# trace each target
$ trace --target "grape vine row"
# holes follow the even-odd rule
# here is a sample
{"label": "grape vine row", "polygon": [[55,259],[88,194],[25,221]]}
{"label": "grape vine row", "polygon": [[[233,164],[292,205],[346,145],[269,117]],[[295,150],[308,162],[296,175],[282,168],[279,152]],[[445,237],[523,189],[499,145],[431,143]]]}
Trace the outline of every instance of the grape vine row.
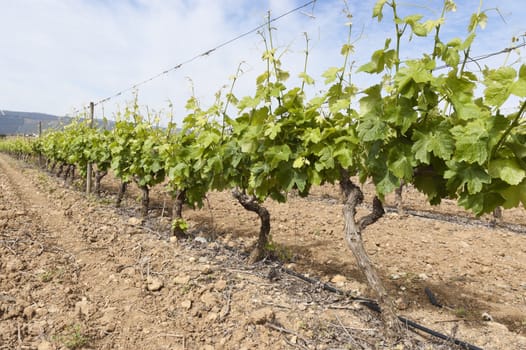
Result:
{"label": "grape vine row", "polygon": [[[384,214],[382,200],[402,184],[412,185],[427,196],[430,203],[437,204],[444,198],[456,199],[459,205],[479,215],[493,211],[497,207],[511,208],[526,204],[526,101],[521,102],[515,113],[502,114],[499,109],[511,96],[526,98],[526,66],[507,65],[475,72],[467,69],[471,46],[477,35],[477,27],[484,26],[488,16],[480,8],[469,20],[467,37],[443,42],[440,35],[447,13],[455,9],[453,0],[444,0],[440,18],[425,20],[420,14],[399,18],[396,0],[378,0],[373,10],[373,17],[381,21],[389,7],[395,28],[395,38],[387,38],[383,47],[374,52],[369,62],[354,71],[349,63],[354,49],[350,41],[341,48],[343,65],[329,68],[323,75],[327,89],[309,100],[303,89],[315,80],[304,70],[298,73],[302,86],[286,86],[291,73],[282,68],[279,51],[273,46],[271,25],[266,35],[262,35],[267,48],[262,56],[268,67],[257,79],[253,95],[237,98],[234,94],[234,83],[228,93],[218,92],[216,102],[208,108],[201,107],[197,98],[192,96],[187,103],[188,113],[178,131],[171,124],[166,130],[156,126],[159,115],[143,115],[136,101],[118,116],[113,130],[91,129],[81,118],[61,131],[53,131],[31,142],[15,139],[0,142],[0,149],[21,155],[43,155],[50,163],[75,165],[84,175],[88,162],[95,164],[97,184],[109,169],[122,181],[123,191],[128,183],[135,182],[143,192],[143,215],[147,217],[149,188],[165,180],[174,200],[173,234],[184,238],[186,225],[182,215],[182,205],[202,206],[207,191],[232,190],[235,197],[247,209],[257,213],[261,221],[260,237],[251,257],[253,262],[264,256],[270,230],[270,215],[264,207],[264,201],[270,198],[284,203],[291,190],[307,197],[312,186],[338,182],[344,195],[345,238],[382,305],[389,305],[389,298],[363,247],[361,232]],[[434,36],[433,50],[420,58],[404,61],[400,60],[400,48],[405,37]],[[350,179],[356,175],[362,183],[371,178],[376,190],[372,213],[359,220],[355,218],[356,208],[363,200],[361,189]],[[364,90],[352,84],[352,75],[360,73],[383,76],[382,80]],[[395,323],[396,316],[387,314],[386,321]],[[450,68],[438,71],[434,68],[442,65]],[[236,116],[228,115],[233,108]]]}

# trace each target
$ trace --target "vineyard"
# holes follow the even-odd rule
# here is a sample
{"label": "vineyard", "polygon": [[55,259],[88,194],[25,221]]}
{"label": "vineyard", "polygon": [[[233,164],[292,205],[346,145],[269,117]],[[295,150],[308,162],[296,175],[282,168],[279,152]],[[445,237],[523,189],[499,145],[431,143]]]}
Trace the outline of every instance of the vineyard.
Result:
{"label": "vineyard", "polygon": [[[261,56],[267,68],[257,79],[252,96],[236,97],[236,74],[227,90],[218,91],[214,105],[204,107],[194,95],[186,103],[188,112],[182,124],[161,127],[160,120],[171,117],[140,106],[137,97],[117,116],[112,129],[93,127],[89,115],[80,115],[75,122],[36,138],[10,138],[0,141],[1,152],[45,169],[46,173],[1,155],[2,171],[2,258],[2,283],[0,317],[9,321],[0,336],[7,347],[48,349],[59,348],[222,348],[385,349],[526,348],[526,274],[522,267],[526,258],[524,206],[526,202],[526,100],[519,103],[513,114],[500,113],[505,102],[526,98],[526,65],[470,70],[470,48],[488,17],[481,9],[470,18],[467,37],[441,41],[443,21],[455,4],[445,0],[439,18],[425,20],[419,15],[399,17],[396,1],[378,0],[372,13],[380,22],[389,12],[395,26],[394,37],[372,55],[370,62],[356,69],[352,66],[352,24],[348,43],[341,48],[342,66],[328,68],[323,75],[327,89],[310,99],[305,92],[314,80],[308,73],[308,48],[298,86],[289,86],[290,74],[281,64],[281,52],[274,46],[271,25],[261,36],[267,49]],[[433,37],[432,51],[417,59],[401,60],[400,49],[414,37]],[[15,297],[9,293],[25,284],[46,292],[54,309],[36,303],[30,287]],[[445,339],[407,332],[415,329],[411,319],[437,330]],[[352,84],[355,73],[382,78],[365,90]],[[503,218],[486,215],[504,210]],[[39,267],[32,258],[43,259]]]}

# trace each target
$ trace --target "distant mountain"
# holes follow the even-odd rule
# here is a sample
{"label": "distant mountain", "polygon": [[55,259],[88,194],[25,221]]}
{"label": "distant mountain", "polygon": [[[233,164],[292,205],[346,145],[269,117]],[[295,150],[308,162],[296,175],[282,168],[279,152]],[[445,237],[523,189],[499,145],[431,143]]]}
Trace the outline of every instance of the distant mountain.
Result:
{"label": "distant mountain", "polygon": [[[43,131],[50,128],[59,129],[65,125],[69,124],[73,118],[67,117],[63,117],[41,113],[27,112],[0,110],[0,135],[17,135],[38,134],[39,130],[39,122],[42,122],[42,129]],[[101,120],[95,120],[100,125],[104,124]],[[113,127],[113,122],[109,122],[109,127]]]}

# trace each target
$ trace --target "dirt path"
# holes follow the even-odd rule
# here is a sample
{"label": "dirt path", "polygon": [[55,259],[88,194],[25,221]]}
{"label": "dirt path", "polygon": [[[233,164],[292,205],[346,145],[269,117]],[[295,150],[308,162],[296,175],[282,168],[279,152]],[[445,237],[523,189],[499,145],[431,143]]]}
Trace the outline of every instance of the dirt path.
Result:
{"label": "dirt path", "polygon": [[[276,264],[246,265],[243,250],[248,250],[258,225],[226,193],[210,194],[211,209],[186,213],[195,229],[218,240],[177,243],[160,239],[153,230],[142,228],[140,220],[120,214],[102,201],[89,200],[43,173],[0,154],[0,349],[303,349],[426,349],[449,349],[450,345],[408,336],[398,344],[386,344],[377,315],[343,298],[280,272]],[[472,230],[413,219],[403,220],[391,214],[372,232],[367,232],[368,248],[393,292],[398,295],[401,313],[426,325],[488,349],[526,349],[526,339],[505,327],[503,318],[515,317],[507,326],[526,320],[524,312],[526,291],[523,285],[526,244],[524,237],[498,231],[499,239],[482,230]],[[332,282],[342,289],[363,295],[369,293],[340,237],[339,205],[330,198],[327,202],[296,199],[285,205],[271,204],[275,240],[282,257],[291,260],[289,267]],[[430,286],[440,299],[454,310],[438,310],[428,304],[422,294],[423,286]],[[499,322],[481,322],[479,313],[486,309]],[[398,238],[400,227],[405,228],[404,238]]]}
{"label": "dirt path", "polygon": [[[276,284],[268,279],[269,265],[246,267],[241,256],[214,243],[192,243],[181,245],[160,240],[147,231],[140,229],[138,220],[117,215],[111,209],[86,200],[79,194],[63,188],[53,179],[30,168],[19,169],[11,160],[0,154],[0,214],[2,231],[0,245],[0,349],[285,349],[294,348],[325,349],[343,346],[351,341],[361,348],[369,348],[382,341],[382,333],[376,320],[366,311],[344,311],[355,307],[291,277],[282,276]],[[348,337],[349,332],[358,333],[355,340]],[[344,330],[340,323],[358,330]],[[329,309],[336,305],[343,309]]]}

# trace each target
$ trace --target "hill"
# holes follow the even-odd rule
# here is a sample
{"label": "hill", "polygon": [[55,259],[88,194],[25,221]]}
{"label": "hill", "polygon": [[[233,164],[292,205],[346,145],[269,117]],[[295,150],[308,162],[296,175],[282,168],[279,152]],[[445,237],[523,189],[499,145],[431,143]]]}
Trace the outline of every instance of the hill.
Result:
{"label": "hill", "polygon": [[[39,130],[39,122],[42,122],[42,131],[53,127],[53,129],[60,128],[64,125],[66,125],[71,122],[72,118],[64,116],[57,116],[48,114],[32,112],[9,111],[5,110],[0,110],[0,135],[9,135],[38,134]],[[94,122],[103,125],[103,121],[97,120]],[[111,127],[113,123],[109,122]]]}

